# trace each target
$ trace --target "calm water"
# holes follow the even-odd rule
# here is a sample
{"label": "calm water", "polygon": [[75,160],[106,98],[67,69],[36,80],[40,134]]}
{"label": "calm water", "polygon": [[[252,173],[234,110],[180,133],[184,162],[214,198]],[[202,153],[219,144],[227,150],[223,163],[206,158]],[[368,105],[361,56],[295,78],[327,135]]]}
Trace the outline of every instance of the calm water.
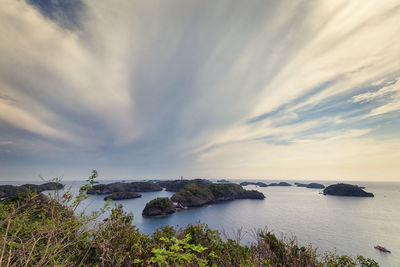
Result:
{"label": "calm water", "polygon": [[[141,198],[129,200],[114,201],[123,205],[125,210],[134,214],[134,222],[142,232],[150,234],[156,229],[164,225],[171,225],[182,227],[199,221],[208,224],[210,228],[222,230],[230,234],[236,229],[242,228],[247,234],[243,240],[251,240],[251,229],[266,228],[278,234],[296,235],[301,244],[312,244],[321,253],[325,251],[336,251],[340,254],[363,255],[374,259],[379,262],[381,266],[400,266],[400,183],[354,182],[357,184],[366,187],[366,191],[374,193],[375,198],[364,198],[325,196],[320,194],[318,189],[311,189],[296,187],[277,187],[257,188],[253,186],[247,186],[246,189],[257,189],[265,194],[266,200],[238,200],[216,204],[208,207],[195,208],[181,211],[172,215],[154,218],[142,218],[141,213],[146,203],[154,198],[164,196],[168,197],[174,194],[167,191],[143,193]],[[97,210],[104,205],[103,196],[93,196],[85,202],[88,211]],[[372,247],[377,244],[381,244],[391,250],[392,254],[385,254]],[[66,182],[74,192],[81,186],[82,182]],[[329,185],[336,182],[321,181],[322,184]]]}

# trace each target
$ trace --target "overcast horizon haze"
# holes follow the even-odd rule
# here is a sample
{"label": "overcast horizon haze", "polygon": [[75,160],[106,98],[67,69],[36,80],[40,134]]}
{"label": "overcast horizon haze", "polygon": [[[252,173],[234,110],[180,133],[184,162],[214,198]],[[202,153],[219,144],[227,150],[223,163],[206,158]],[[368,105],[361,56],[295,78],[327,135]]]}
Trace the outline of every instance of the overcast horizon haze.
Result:
{"label": "overcast horizon haze", "polygon": [[372,181],[400,181],[400,5],[398,1],[342,1],[338,0],[320,1],[213,1],[173,0],[169,1],[95,0],[3,0],[0,11],[0,181],[48,179],[61,176],[66,180],[86,179],[94,168],[99,171],[100,179],[138,179],[197,178]]}

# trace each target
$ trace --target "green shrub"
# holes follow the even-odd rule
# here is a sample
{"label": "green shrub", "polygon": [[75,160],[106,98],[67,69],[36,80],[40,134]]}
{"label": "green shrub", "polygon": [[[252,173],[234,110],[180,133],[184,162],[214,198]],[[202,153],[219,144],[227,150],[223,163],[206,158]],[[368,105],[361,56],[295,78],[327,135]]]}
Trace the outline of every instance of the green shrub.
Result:
{"label": "green shrub", "polygon": [[208,249],[200,244],[197,245],[189,243],[192,238],[188,233],[183,239],[179,239],[173,236],[171,239],[165,237],[161,237],[160,240],[162,244],[162,248],[153,248],[152,251],[153,255],[150,259],[150,262],[159,266],[171,265],[174,266],[208,266],[208,261],[204,257],[204,252]]}
{"label": "green shrub", "polygon": [[91,241],[91,259],[85,262],[88,266],[96,263],[106,266],[126,266],[139,265],[145,262],[148,256],[151,252],[150,239],[147,235],[142,234],[133,224],[132,226],[133,215],[124,213],[121,205],[112,210],[110,217],[103,223],[98,226],[93,233],[93,238]]}

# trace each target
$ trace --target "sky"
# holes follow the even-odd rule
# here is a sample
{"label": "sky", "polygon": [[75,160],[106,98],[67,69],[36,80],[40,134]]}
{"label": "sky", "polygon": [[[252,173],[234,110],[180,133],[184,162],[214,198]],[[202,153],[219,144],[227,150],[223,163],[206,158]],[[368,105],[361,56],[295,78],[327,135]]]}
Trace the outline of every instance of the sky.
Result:
{"label": "sky", "polygon": [[36,180],[40,177],[62,177],[66,181],[87,178],[92,169],[98,169],[101,179],[169,179],[178,177],[272,179],[400,181],[400,5],[398,1],[329,0],[313,1],[288,1],[160,0],[144,1],[122,0],[2,0],[0,11],[0,180]]}

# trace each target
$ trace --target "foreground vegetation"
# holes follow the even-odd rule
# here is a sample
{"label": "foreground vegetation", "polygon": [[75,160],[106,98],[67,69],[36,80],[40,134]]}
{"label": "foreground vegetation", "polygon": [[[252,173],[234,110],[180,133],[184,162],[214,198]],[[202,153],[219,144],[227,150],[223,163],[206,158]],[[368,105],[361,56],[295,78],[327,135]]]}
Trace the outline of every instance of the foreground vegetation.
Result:
{"label": "foreground vegetation", "polygon": [[[269,231],[263,230],[254,231],[254,241],[246,245],[240,244],[241,234],[239,230],[234,238],[222,237],[220,232],[210,229],[204,224],[191,225],[181,229],[166,226],[156,231],[150,236],[141,233],[133,224],[133,215],[124,213],[122,206],[115,207],[108,218],[101,222],[97,217],[108,209],[108,202],[103,210],[88,216],[74,212],[87,196],[85,193],[89,186],[82,188],[80,194],[74,199],[67,192],[60,196],[57,191],[51,198],[37,192],[20,194],[0,201],[0,266],[329,266],[379,266],[373,260],[360,257],[355,258],[330,254],[321,256],[310,246],[299,246],[295,239],[279,239]],[[89,181],[92,185],[98,173],[94,172]]]}

